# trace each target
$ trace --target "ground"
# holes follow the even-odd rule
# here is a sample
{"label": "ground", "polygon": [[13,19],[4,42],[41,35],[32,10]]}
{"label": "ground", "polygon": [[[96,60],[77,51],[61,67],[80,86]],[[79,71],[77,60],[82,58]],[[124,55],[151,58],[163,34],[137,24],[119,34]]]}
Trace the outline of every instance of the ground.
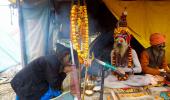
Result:
{"label": "ground", "polygon": [[5,84],[0,84],[0,100],[15,100],[15,94],[9,83]]}
{"label": "ground", "polygon": [[21,66],[14,66],[10,68],[3,72],[0,72],[0,100],[15,100],[15,94],[12,88],[11,87],[10,83],[9,83],[13,77],[21,68]]}

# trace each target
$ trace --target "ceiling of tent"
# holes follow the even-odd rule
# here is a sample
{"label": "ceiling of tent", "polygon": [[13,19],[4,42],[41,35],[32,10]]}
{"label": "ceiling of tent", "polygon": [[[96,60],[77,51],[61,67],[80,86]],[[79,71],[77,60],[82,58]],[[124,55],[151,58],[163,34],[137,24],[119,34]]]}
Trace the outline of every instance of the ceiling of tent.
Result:
{"label": "ceiling of tent", "polygon": [[119,19],[119,17],[124,10],[125,7],[127,7],[128,16],[127,17],[128,26],[130,30],[130,32],[144,47],[148,47],[150,46],[149,39],[151,33],[155,33],[156,32],[164,34],[166,37],[167,42],[166,43],[166,55],[168,59],[169,64],[170,62],[170,35],[169,37],[170,29],[169,30],[170,22],[170,1],[168,0],[157,0],[153,1],[147,0],[127,1],[126,0],[122,1],[116,0],[103,0],[103,1],[106,5],[108,8],[117,19]]}

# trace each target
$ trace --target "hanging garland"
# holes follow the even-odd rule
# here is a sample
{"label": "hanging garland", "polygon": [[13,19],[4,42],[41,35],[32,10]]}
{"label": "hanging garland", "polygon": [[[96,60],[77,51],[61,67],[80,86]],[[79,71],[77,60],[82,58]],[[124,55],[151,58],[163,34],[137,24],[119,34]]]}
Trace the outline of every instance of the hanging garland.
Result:
{"label": "hanging garland", "polygon": [[77,51],[80,63],[83,63],[83,59],[89,58],[88,57],[89,49],[89,45],[88,41],[89,39],[88,32],[89,34],[88,27],[88,23],[87,8],[85,5],[81,6],[77,5],[74,4],[71,9],[70,22],[71,22],[70,33],[71,40],[73,44],[74,49],[78,50]]}

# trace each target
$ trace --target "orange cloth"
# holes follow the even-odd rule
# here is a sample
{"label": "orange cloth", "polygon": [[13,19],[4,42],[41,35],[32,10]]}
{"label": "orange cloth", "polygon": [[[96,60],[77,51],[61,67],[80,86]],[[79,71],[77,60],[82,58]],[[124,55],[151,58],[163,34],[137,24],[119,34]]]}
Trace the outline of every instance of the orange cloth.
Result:
{"label": "orange cloth", "polygon": [[152,35],[151,33],[150,40],[150,44],[153,45],[157,45],[165,42],[165,36],[159,33],[153,33]]}
{"label": "orange cloth", "polygon": [[[143,51],[141,54],[141,58],[140,58],[142,70],[145,74],[159,75],[160,75],[159,68],[158,66],[154,68],[153,68],[147,65],[149,65],[149,56],[147,52],[148,51]],[[166,58],[164,58],[163,61],[161,68],[165,70],[165,71],[169,71],[169,67],[168,69]]]}

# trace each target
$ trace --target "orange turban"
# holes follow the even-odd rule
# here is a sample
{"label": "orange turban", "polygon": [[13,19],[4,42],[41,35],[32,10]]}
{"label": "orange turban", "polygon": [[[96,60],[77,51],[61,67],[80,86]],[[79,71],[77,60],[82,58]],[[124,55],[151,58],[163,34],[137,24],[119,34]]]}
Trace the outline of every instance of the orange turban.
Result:
{"label": "orange turban", "polygon": [[157,45],[165,42],[165,36],[159,33],[153,33],[152,35],[151,33],[150,40],[150,44],[153,45]]}

